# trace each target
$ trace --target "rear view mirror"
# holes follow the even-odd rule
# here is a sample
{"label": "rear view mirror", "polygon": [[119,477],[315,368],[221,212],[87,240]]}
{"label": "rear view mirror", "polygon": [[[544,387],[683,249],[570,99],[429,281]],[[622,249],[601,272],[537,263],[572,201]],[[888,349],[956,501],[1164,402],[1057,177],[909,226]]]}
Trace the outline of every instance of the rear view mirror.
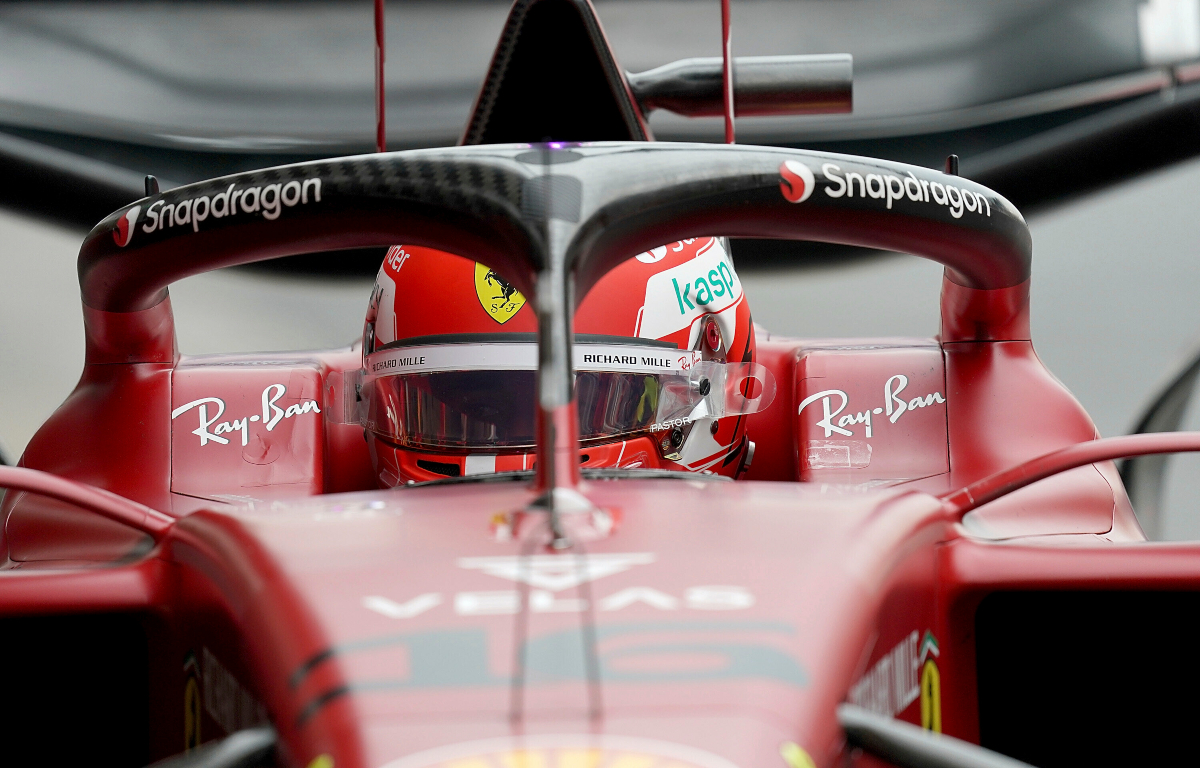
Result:
{"label": "rear view mirror", "polygon": [[[1200,473],[1177,471],[1168,479],[1168,465],[1180,470],[1184,465],[1191,467],[1196,458],[1186,455],[1158,454],[1125,459],[1119,466],[1123,482],[1142,528],[1151,540],[1161,539],[1167,531],[1166,523],[1170,511],[1167,504],[1170,497],[1195,496],[1184,491],[1180,484],[1200,484]],[[1174,432],[1188,427],[1187,421],[1197,421],[1196,415],[1188,413],[1200,373],[1200,350],[1198,350],[1167,383],[1152,400],[1133,430],[1134,434],[1150,432]],[[1180,515],[1200,519],[1195,508],[1180,511]]]}
{"label": "rear view mirror", "polygon": [[[852,58],[851,54],[822,54],[743,57],[734,58],[734,110],[737,117],[808,114],[850,113],[853,105]],[[688,117],[719,116],[723,114],[722,83],[722,58],[712,57],[679,60],[645,72],[626,75],[633,94],[644,114],[656,109],[663,109]]]}
{"label": "rear view mirror", "polygon": [[205,743],[185,754],[174,756],[154,763],[148,768],[255,768],[274,764],[274,753],[277,740],[276,732],[268,725],[235,732],[222,739]]}

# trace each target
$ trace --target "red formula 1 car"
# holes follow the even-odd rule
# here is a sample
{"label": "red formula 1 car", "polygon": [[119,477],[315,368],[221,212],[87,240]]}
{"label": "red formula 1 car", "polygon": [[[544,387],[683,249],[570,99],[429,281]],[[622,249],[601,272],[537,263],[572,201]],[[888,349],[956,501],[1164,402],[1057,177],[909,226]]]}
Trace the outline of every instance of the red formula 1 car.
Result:
{"label": "red formula 1 car", "polygon": [[[1038,360],[1028,331],[1032,241],[1021,215],[998,194],[953,174],[871,159],[787,149],[648,143],[643,117],[584,2],[518,3],[462,147],[342,158],[236,175],[153,194],[103,220],[86,239],[78,261],[88,346],[79,386],[30,442],[18,468],[0,468],[4,497],[0,621],[5,674],[4,751],[16,763],[138,765],[180,754],[173,764],[436,768],[807,768],[840,765],[961,766],[1123,764],[1190,756],[1198,670],[1191,618],[1200,604],[1200,547],[1146,542],[1111,460],[1128,455],[1200,449],[1200,438],[1185,433],[1099,440],[1089,416]],[[176,347],[168,284],[196,272],[282,256],[401,242],[474,256],[537,308],[536,447],[532,468],[379,490],[362,424],[371,384],[360,347],[309,353],[182,357]],[[611,269],[664,243],[708,236],[808,239],[911,252],[946,265],[937,339],[797,340],[758,331],[754,368],[700,360],[656,379],[676,396],[668,427],[698,413],[743,420],[755,454],[743,479],[615,466],[580,469],[572,310]],[[599,83],[561,124],[535,91],[537,29],[579,33],[576,69]],[[580,142],[521,144],[535,131]]]}

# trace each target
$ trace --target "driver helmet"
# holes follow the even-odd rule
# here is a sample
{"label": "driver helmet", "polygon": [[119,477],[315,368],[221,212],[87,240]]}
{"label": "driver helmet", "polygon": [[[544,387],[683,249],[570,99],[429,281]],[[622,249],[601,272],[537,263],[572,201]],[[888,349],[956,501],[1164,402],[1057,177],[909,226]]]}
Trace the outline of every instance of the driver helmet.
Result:
{"label": "driver helmet", "polygon": [[[532,469],[535,462],[536,312],[505,277],[478,261],[426,247],[399,245],[390,248],[378,273],[367,314],[363,340],[364,363],[358,388],[361,416],[379,483],[385,487],[479,474]],[[754,448],[746,436],[746,409],[708,409],[719,416],[687,417],[697,411],[666,408],[671,381],[686,379],[689,366],[755,362],[755,340],[749,307],[724,239],[708,237],[680,241],[642,253],[611,270],[590,290],[576,311],[574,351],[581,468],[664,469],[737,476],[747,468]]]}

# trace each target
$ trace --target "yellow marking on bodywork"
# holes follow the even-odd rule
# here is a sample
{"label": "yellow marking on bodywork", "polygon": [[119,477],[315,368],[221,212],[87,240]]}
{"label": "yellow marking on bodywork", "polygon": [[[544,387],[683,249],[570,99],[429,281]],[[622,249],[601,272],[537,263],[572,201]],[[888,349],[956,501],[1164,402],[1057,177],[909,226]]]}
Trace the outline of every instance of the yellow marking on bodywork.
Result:
{"label": "yellow marking on bodywork", "polygon": [[816,764],[808,753],[804,749],[794,742],[785,742],[780,747],[780,753],[783,758],[790,768],[816,768]]}
{"label": "yellow marking on bodywork", "polygon": [[558,752],[557,768],[597,768],[603,757],[603,752],[597,749],[563,749]]}
{"label": "yellow marking on bodywork", "polygon": [[505,768],[546,768],[545,754],[541,751],[521,750],[515,750],[501,755],[501,760]]}
{"label": "yellow marking on bodywork", "polygon": [[643,754],[631,753],[620,753],[610,762],[607,768],[649,768],[659,761],[657,758]]}
{"label": "yellow marking on bodywork", "polygon": [[939,733],[942,733],[940,687],[940,673],[936,664],[933,660],[929,658],[922,667],[920,678],[920,702],[921,724],[924,729]]}

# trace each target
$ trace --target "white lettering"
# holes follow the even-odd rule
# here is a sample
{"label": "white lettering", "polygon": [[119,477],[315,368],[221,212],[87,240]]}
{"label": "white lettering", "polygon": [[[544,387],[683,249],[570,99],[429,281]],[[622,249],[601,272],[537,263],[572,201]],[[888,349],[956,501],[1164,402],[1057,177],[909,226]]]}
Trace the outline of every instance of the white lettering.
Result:
{"label": "white lettering", "polygon": [[[728,585],[687,587],[682,601],[677,597],[649,587],[628,587],[598,600],[599,609],[606,612],[619,611],[640,603],[657,610],[670,611],[679,609],[681,604],[690,609],[708,611],[741,610],[752,607],[756,601],[754,595],[744,587]],[[515,590],[458,592],[454,597],[453,610],[460,616],[501,615],[517,613],[520,609],[520,593]],[[441,593],[424,593],[403,603],[378,595],[364,596],[361,601],[362,607],[391,619],[403,620],[417,617],[444,604]],[[546,589],[532,589],[529,594],[528,610],[540,613],[576,613],[587,609],[587,600],[561,597]]]}
{"label": "white lettering", "polygon": [[[203,196],[196,199],[193,204],[192,215],[193,232],[198,232],[200,223],[208,218],[210,210],[210,201],[207,196]],[[201,212],[201,204],[203,204],[203,212]]]}
{"label": "white lettering", "polygon": [[840,170],[840,167],[831,163],[826,163],[822,165],[821,169],[826,178],[839,185],[836,191],[829,186],[825,186],[824,191],[830,197],[839,198],[846,194],[847,186],[846,181],[835,173]]}
{"label": "white lettering", "polygon": [[285,416],[285,411],[274,404],[286,393],[286,387],[281,384],[273,384],[264,389],[261,397],[262,403],[262,420],[267,431],[273,431],[275,427]]}
{"label": "white lettering", "polygon": [[242,432],[241,444],[244,446],[248,445],[248,431],[249,417],[243,417],[242,419],[229,422],[222,422],[213,430],[213,434],[218,435],[238,431]]}
{"label": "white lettering", "polygon": [[919,180],[909,170],[908,178],[904,179],[905,192],[909,199],[918,202],[923,202],[922,188]]}
{"label": "white lettering", "polygon": [[[250,424],[259,422],[260,416],[256,414],[226,421],[219,421],[226,408],[225,402],[219,398],[207,397],[192,401],[172,411],[172,420],[196,408],[199,418],[199,427],[191,432],[200,438],[200,445],[204,446],[211,442],[229,445],[229,440],[221,435],[241,432],[241,446],[249,445]],[[273,431],[280,421],[310,413],[321,413],[321,409],[315,400],[307,400],[287,406],[286,410],[275,404],[287,392],[284,384],[272,384],[263,390],[262,397],[263,413],[261,419],[268,431]],[[210,418],[209,405],[216,406],[216,411]]]}
{"label": "white lettering", "polygon": [[280,194],[281,184],[276,183],[264,187],[261,196],[263,212],[263,216],[269,220],[277,219],[280,215],[282,209],[281,206]]}
{"label": "white lettering", "polygon": [[[214,218],[222,218],[227,214],[232,212],[229,200],[235,185],[231,184],[226,190],[213,196],[211,203],[211,213]],[[217,207],[220,202],[220,208]]]}
{"label": "white lettering", "polygon": [[861,412],[852,415],[848,414],[841,417],[838,422],[839,426],[844,427],[862,423],[865,427],[865,436],[869,438],[872,437],[871,411],[869,411]]}
{"label": "white lettering", "polygon": [[940,403],[945,402],[939,393],[935,392],[922,398],[919,396],[912,399],[908,404],[909,410],[933,405],[935,401]]}
{"label": "white lettering", "polygon": [[394,271],[399,271],[403,265],[411,256],[401,247],[395,246],[390,248],[385,257],[385,261],[391,266]]}
{"label": "white lettering", "polygon": [[530,592],[529,599],[529,606],[532,611],[545,613],[558,612],[578,612],[584,610],[587,606],[587,601],[580,599],[559,599],[551,591],[536,589]]}
{"label": "white lettering", "polygon": [[[822,403],[824,417],[816,423],[825,430],[825,437],[829,437],[835,432],[847,436],[853,436],[853,432],[832,424],[832,419],[843,411],[848,403],[848,395],[842,390],[824,390],[804,399],[798,409],[798,414],[803,412],[806,407],[819,399]],[[831,411],[830,398],[835,395],[841,398],[841,405],[835,410]]]}
{"label": "white lettering", "polygon": [[300,182],[293,180],[282,186],[281,198],[284,205],[288,207],[294,207],[300,200],[300,191],[301,187]]}
{"label": "white lettering", "polygon": [[873,198],[884,198],[886,193],[885,189],[886,185],[882,176],[878,174],[868,174],[866,177],[866,186],[867,194]]}
{"label": "white lettering", "polygon": [[[210,440],[222,444],[228,444],[228,439],[218,436],[215,432],[208,432],[208,427],[215,423],[225,411],[225,404],[223,400],[213,397],[199,398],[172,411],[172,420],[194,408],[198,409],[200,423],[198,429],[192,430],[192,434],[196,434],[200,439],[200,446],[207,445]],[[217,406],[217,411],[210,420],[208,417],[208,404],[213,404]]]}
{"label": "white lettering", "polygon": [[846,177],[848,184],[848,197],[854,197],[854,183],[856,180],[859,184],[859,196],[864,198],[867,196],[866,189],[866,182],[861,174],[854,172],[847,172]]}
{"label": "white lettering", "polygon": [[149,207],[146,212],[147,219],[154,218],[153,226],[147,221],[142,228],[145,233],[152,233],[158,229],[160,223],[158,211],[155,210],[156,208],[164,205],[164,201],[158,200]]}
{"label": "white lettering", "polygon": [[616,611],[638,602],[641,602],[660,610],[675,610],[678,606],[679,602],[677,598],[654,589],[646,587],[631,587],[608,596],[599,602],[599,606],[601,611]]}
{"label": "white lettering", "polygon": [[737,610],[749,608],[755,603],[755,598],[748,590],[737,586],[698,586],[687,589],[685,593],[685,601],[690,608],[702,610]]}
{"label": "white lettering", "polygon": [[242,191],[240,206],[242,212],[247,213],[255,213],[259,211],[260,205],[260,189],[257,187],[251,187]]}
{"label": "white lettering", "polygon": [[503,591],[461,592],[456,595],[455,602],[455,610],[458,615],[485,615],[508,614],[516,613],[519,607],[519,595],[514,589]]}
{"label": "white lettering", "polygon": [[[895,423],[900,416],[908,409],[907,403],[897,396],[909,384],[906,376],[898,374],[891,377],[886,381],[884,387],[885,409],[891,423]],[[898,382],[898,386],[893,390],[892,386],[893,382]]]}
{"label": "white lettering", "polygon": [[[860,424],[864,427],[866,438],[873,437],[873,415],[886,413],[889,422],[894,424],[902,415],[915,409],[929,407],[935,404],[944,404],[946,400],[939,391],[907,399],[900,396],[909,383],[908,377],[902,374],[896,374],[887,379],[883,387],[884,407],[869,408],[863,411],[849,411],[842,415],[849,405],[849,397],[845,391],[832,389],[822,391],[806,397],[798,407],[798,416],[809,405],[819,400],[822,404],[822,417],[815,424],[824,430],[824,438],[830,438],[835,433],[848,437],[854,437],[853,427]],[[832,404],[834,396],[841,401],[835,409]]]}
{"label": "white lettering", "polygon": [[894,717],[902,712],[919,697],[919,669],[921,661],[918,651],[918,631],[913,631],[881,658],[872,667],[851,689],[849,698],[851,703],[887,717]]}
{"label": "white lettering", "polygon": [[859,173],[843,170],[839,165],[827,162],[821,165],[821,172],[829,183],[823,186],[825,193],[829,198],[855,197],[855,183],[858,183],[858,196],[883,200],[886,208],[890,210],[895,202],[906,198],[912,202],[931,203],[948,207],[952,218],[961,218],[966,211],[991,217],[990,205],[984,194],[950,184],[920,178],[911,170],[903,171],[902,175],[891,173],[868,173],[865,177]]}
{"label": "white lettering", "polygon": [[947,197],[950,202],[950,211],[952,216],[959,219],[963,214],[964,208],[962,194],[958,187],[947,185],[946,190]]}
{"label": "white lettering", "polygon": [[903,199],[905,194],[904,183],[899,177],[890,174],[886,176],[887,196],[886,208],[891,209],[893,200],[898,200]]}
{"label": "white lettering", "polygon": [[393,619],[406,619],[415,617],[441,604],[442,600],[441,595],[437,593],[426,593],[404,603],[398,603],[382,596],[368,596],[363,598],[362,603],[364,607]]}
{"label": "white lettering", "polygon": [[307,179],[303,181],[301,203],[308,204],[308,194],[310,187],[313,189],[314,197],[314,201],[321,202],[321,179],[317,178],[313,179]]}
{"label": "white lettering", "polygon": [[655,423],[650,426],[650,431],[654,432],[665,431],[677,427],[681,427],[685,426],[693,421],[691,417],[686,416]]}
{"label": "white lettering", "polygon": [[175,226],[190,225],[194,232],[199,232],[202,223],[210,217],[219,219],[240,213],[258,213],[270,220],[278,219],[284,208],[308,203],[310,189],[314,203],[321,201],[321,179],[307,179],[302,182],[295,179],[285,184],[277,183],[260,188],[254,187],[238,190],[233,183],[226,190],[211,196],[200,196],[173,203],[157,200],[146,211],[145,220],[141,228],[147,234]]}

